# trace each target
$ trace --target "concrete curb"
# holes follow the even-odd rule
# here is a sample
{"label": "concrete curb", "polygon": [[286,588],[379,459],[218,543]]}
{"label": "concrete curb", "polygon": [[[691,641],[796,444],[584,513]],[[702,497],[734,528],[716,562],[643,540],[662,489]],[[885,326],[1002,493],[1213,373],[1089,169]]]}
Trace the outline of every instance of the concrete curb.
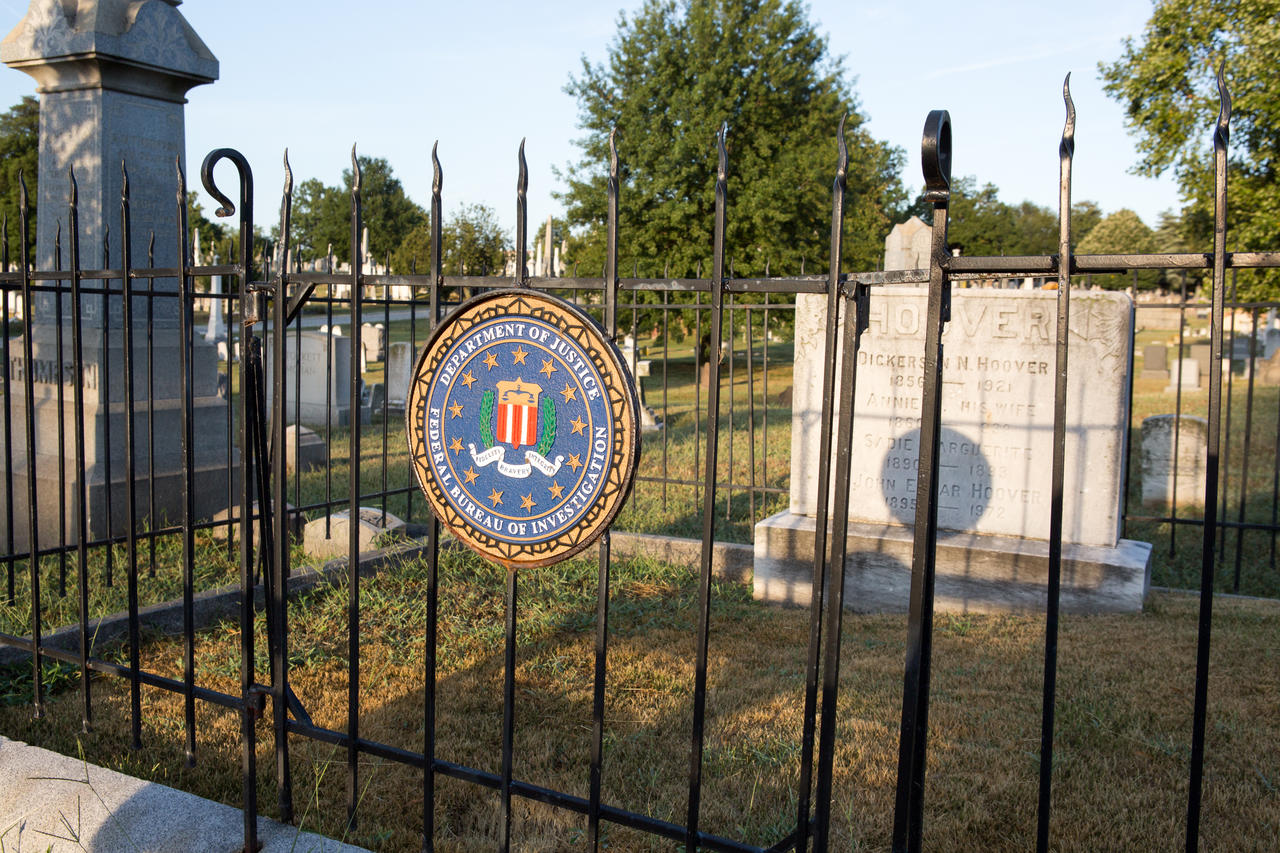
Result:
{"label": "concrete curb", "polygon": [[[53,853],[143,851],[150,853],[231,853],[243,845],[243,818],[241,810],[168,787],[138,779],[0,736],[0,842],[9,850],[36,849]],[[337,841],[259,816],[257,829],[264,853],[366,853],[364,849]]]}

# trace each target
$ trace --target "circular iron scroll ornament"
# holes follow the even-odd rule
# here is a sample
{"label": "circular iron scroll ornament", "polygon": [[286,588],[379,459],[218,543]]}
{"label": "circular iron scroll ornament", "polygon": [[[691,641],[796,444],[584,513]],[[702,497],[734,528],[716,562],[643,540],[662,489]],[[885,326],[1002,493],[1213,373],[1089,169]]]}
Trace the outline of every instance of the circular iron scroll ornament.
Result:
{"label": "circular iron scroll ornament", "polygon": [[441,323],[420,355],[411,376],[406,411],[406,427],[413,469],[434,513],[455,537],[483,556],[509,567],[541,567],[566,559],[585,548],[607,529],[629,495],[638,459],[637,399],[633,382],[615,345],[607,340],[593,320],[570,303],[529,290],[504,290],[476,297],[463,304]]}

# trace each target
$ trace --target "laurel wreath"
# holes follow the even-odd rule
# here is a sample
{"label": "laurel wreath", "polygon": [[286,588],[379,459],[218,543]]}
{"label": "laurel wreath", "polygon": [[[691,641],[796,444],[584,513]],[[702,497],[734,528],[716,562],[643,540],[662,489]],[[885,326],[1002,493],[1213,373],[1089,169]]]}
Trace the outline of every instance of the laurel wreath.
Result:
{"label": "laurel wreath", "polygon": [[480,414],[481,437],[483,445],[486,450],[494,446],[495,442],[493,427],[493,413],[495,396],[493,390],[485,390],[482,396]]}
{"label": "laurel wreath", "polygon": [[546,457],[554,444],[556,438],[557,424],[557,419],[554,401],[551,397],[543,397],[541,404],[541,411],[540,418],[541,426],[539,440],[534,451],[541,456]]}

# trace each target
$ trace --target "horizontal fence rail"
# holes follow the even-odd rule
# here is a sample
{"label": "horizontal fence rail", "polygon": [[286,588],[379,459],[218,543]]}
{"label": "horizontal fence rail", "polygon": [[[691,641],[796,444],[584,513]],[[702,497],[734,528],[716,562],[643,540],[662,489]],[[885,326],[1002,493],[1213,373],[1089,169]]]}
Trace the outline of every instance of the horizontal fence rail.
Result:
{"label": "horizontal fence rail", "polygon": [[[1074,255],[1070,214],[1076,115],[1066,83],[1060,158],[1060,243],[1057,254],[1025,257],[952,257],[947,238],[951,183],[951,124],[945,110],[927,117],[922,158],[932,215],[930,265],[918,270],[851,272],[841,267],[848,150],[838,129],[829,262],[825,274],[735,278],[724,236],[732,212],[726,126],[720,130],[709,277],[620,275],[617,234],[624,225],[617,150],[610,138],[606,257],[601,276],[528,276],[525,160],[519,150],[515,276],[445,274],[442,256],[443,171],[434,149],[430,255],[421,274],[377,273],[359,250],[341,267],[332,254],[306,271],[292,248],[294,183],[286,155],[277,243],[265,248],[255,237],[253,172],[239,152],[221,148],[205,158],[201,182],[238,226],[227,260],[197,257],[188,230],[185,176],[176,169],[176,264],[135,257],[127,173],[120,201],[118,244],[103,235],[100,269],[85,266],[73,175],[64,252],[59,239],[52,269],[36,270],[29,255],[29,210],[23,189],[16,270],[4,235],[0,307],[8,330],[21,323],[20,340],[4,336],[4,436],[9,453],[4,483],[6,607],[31,607],[29,634],[0,633],[0,645],[30,656],[33,712],[44,714],[47,661],[78,668],[82,725],[93,726],[92,673],[127,680],[131,745],[144,747],[142,687],[180,696],[186,761],[197,762],[197,702],[239,714],[244,849],[256,849],[259,806],[259,719],[269,720],[277,812],[285,822],[299,819],[289,746],[303,740],[332,745],[342,756],[348,826],[356,826],[366,779],[361,759],[376,758],[422,771],[423,848],[435,849],[440,779],[497,793],[496,846],[516,844],[513,802],[532,802],[586,817],[586,843],[597,850],[611,823],[695,850],[755,851],[831,849],[834,820],[849,810],[834,794],[841,665],[845,598],[858,359],[881,288],[913,283],[927,287],[920,436],[891,848],[923,850],[929,747],[945,333],[956,284],[1033,277],[1056,280],[1053,447],[1050,465],[1049,554],[1037,779],[1036,850],[1051,849],[1066,424],[1070,293],[1096,275],[1155,270],[1203,271],[1211,288],[1204,511],[1149,514],[1131,507],[1126,481],[1124,523],[1132,529],[1167,531],[1170,558],[1183,527],[1199,530],[1199,616],[1184,845],[1199,846],[1215,575],[1228,556],[1227,531],[1234,530],[1232,589],[1239,591],[1245,533],[1268,537],[1274,573],[1280,484],[1261,514],[1247,487],[1255,418],[1256,337],[1251,340],[1244,379],[1237,379],[1223,350],[1226,316],[1248,315],[1251,337],[1274,304],[1228,300],[1228,271],[1280,267],[1280,252],[1227,252],[1225,151],[1231,101],[1220,79],[1222,109],[1214,134],[1217,211],[1212,252],[1150,255]],[[618,529],[649,516],[699,542],[686,804],[679,822],[604,801],[614,538],[607,532],[598,546],[589,749],[582,761],[585,794],[555,790],[518,777],[520,620],[527,609],[516,570],[507,571],[502,606],[502,715],[496,772],[450,760],[437,749],[442,536],[402,455],[392,343],[414,358],[441,319],[469,296],[501,288],[535,288],[576,303],[625,349],[651,416],[640,477]],[[714,554],[718,539],[750,540],[754,523],[787,505],[791,462],[769,451],[788,430],[770,377],[791,362],[785,335],[804,293],[825,298],[815,537],[803,676],[795,806],[764,844],[706,824],[703,801],[713,644]],[[354,523],[341,546],[346,597],[341,633],[348,679],[341,727],[314,721],[291,684],[290,584],[299,578],[290,531],[304,518],[333,533],[333,514],[365,507],[406,520],[427,565],[421,751],[380,743],[361,734],[370,699],[362,676],[362,542]],[[239,657],[235,692],[197,683],[198,601],[211,573],[237,588]],[[180,579],[181,679],[143,668],[144,586],[167,573]],[[121,658],[93,646],[90,579],[111,587],[127,585]],[[352,149],[351,246],[359,247],[364,226],[360,161]],[[1180,359],[1190,310],[1184,279],[1178,300],[1137,305],[1137,315],[1175,307]],[[317,476],[302,477],[303,421],[324,441]],[[1233,393],[1244,394],[1241,469],[1231,469]],[[196,328],[196,303],[226,324],[217,351]],[[363,333],[367,322],[381,323],[386,334],[368,359]],[[214,173],[224,160],[236,170],[236,192],[224,193]],[[55,620],[74,627],[73,643],[53,642],[46,630]],[[46,614],[50,582],[75,604]],[[323,383],[323,403],[304,390],[303,352],[308,348],[309,384]],[[38,391],[57,413],[51,429],[37,419]],[[38,494],[37,473],[67,493]],[[1280,427],[1277,423],[1271,470],[1280,473]],[[24,484],[16,474],[16,449],[29,460]],[[218,537],[214,549],[197,547],[197,535]],[[345,340],[332,332],[344,320],[351,328]]]}

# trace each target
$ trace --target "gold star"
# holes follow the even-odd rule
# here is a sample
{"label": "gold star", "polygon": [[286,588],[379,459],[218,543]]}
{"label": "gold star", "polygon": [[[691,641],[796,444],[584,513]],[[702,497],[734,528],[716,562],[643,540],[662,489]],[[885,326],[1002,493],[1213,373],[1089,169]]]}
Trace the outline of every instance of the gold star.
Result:
{"label": "gold star", "polygon": [[462,373],[461,382],[469,389],[476,380],[470,371]]}
{"label": "gold star", "polygon": [[449,451],[456,453],[463,451],[463,446],[460,440],[456,436],[450,441]]}
{"label": "gold star", "polygon": [[564,390],[557,392],[564,397],[566,403],[571,401],[576,400],[576,389],[572,388],[566,383]]}
{"label": "gold star", "polygon": [[491,502],[493,506],[501,505],[503,503],[502,498],[503,492],[498,491],[495,489],[491,489],[491,494],[488,498]]}
{"label": "gold star", "polygon": [[492,370],[498,363],[496,355],[491,351],[486,354],[484,359],[484,363],[489,370]]}
{"label": "gold star", "polygon": [[448,408],[452,418],[456,418],[460,417],[463,410],[463,406],[455,401],[455,402],[449,405]]}
{"label": "gold star", "polygon": [[531,492],[530,494],[522,497],[521,502],[521,508],[527,510],[532,510],[536,505],[532,498]]}
{"label": "gold star", "polygon": [[587,424],[578,417],[576,417],[571,423],[573,427],[572,434],[579,434],[583,432]]}
{"label": "gold star", "polygon": [[550,359],[543,359],[542,366],[539,371],[541,373],[549,377],[556,369]]}
{"label": "gold star", "polygon": [[575,473],[578,468],[583,466],[579,454],[571,454],[567,464],[574,469]]}
{"label": "gold star", "polygon": [[563,487],[553,480],[553,485],[547,489],[556,500],[561,499],[563,492]]}
{"label": "gold star", "polygon": [[478,476],[473,467],[469,466],[467,470],[464,472],[466,479],[466,484],[474,483]]}
{"label": "gold star", "polygon": [[524,351],[522,347],[518,345],[517,349],[512,353],[513,357],[513,364],[524,364],[527,356],[529,352]]}

